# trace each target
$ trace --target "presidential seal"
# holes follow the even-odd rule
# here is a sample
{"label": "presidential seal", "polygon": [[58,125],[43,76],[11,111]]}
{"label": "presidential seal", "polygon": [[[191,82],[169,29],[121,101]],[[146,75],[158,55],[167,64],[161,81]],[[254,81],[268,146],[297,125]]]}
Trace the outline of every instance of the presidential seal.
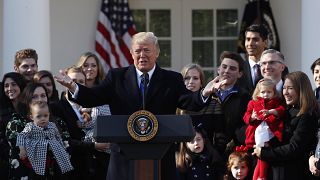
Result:
{"label": "presidential seal", "polygon": [[150,112],[145,110],[141,110],[132,114],[129,118],[127,124],[127,128],[129,133],[132,138],[138,141],[147,141],[153,138],[156,134],[158,130],[158,121],[156,117]]}

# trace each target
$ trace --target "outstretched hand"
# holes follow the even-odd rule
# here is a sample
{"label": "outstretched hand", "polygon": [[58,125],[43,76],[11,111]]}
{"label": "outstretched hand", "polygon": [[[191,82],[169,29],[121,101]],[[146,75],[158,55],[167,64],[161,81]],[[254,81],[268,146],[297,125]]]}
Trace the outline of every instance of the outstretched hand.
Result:
{"label": "outstretched hand", "polygon": [[213,93],[214,93],[221,88],[221,86],[225,85],[225,84],[227,80],[222,80],[221,82],[221,76],[218,76],[215,78],[207,84],[205,88],[203,89],[202,94],[204,97],[208,97],[209,96]]}
{"label": "outstretched hand", "polygon": [[72,79],[67,75],[65,71],[61,70],[59,70],[59,74],[55,75],[54,78],[55,80],[63,86],[64,86],[70,90],[72,92],[74,92],[76,88],[76,86]]}

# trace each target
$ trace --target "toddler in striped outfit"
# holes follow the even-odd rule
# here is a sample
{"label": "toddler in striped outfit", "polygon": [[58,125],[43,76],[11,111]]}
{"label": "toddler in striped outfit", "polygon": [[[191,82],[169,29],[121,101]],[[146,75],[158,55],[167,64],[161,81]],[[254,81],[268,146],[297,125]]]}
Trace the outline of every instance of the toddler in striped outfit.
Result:
{"label": "toddler in striped outfit", "polygon": [[65,149],[59,132],[55,124],[49,121],[49,109],[47,103],[43,102],[35,102],[30,105],[30,113],[29,118],[34,122],[27,123],[23,131],[18,134],[17,138],[17,142],[16,146],[19,146],[20,151],[19,155],[23,162],[27,164],[29,163],[29,167],[32,168],[29,178],[33,179],[37,179],[43,177],[63,177],[63,174],[73,170],[68,154]]}

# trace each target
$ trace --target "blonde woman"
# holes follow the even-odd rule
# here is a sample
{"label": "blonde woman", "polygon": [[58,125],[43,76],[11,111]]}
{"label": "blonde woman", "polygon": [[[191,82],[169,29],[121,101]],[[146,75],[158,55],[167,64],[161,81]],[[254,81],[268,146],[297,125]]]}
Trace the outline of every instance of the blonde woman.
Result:
{"label": "blonde woman", "polygon": [[76,65],[76,67],[80,67],[83,71],[85,73],[86,79],[86,86],[91,88],[92,87],[99,84],[105,77],[105,73],[100,62],[98,58],[94,53],[90,52],[86,52],[80,56],[80,58]]}

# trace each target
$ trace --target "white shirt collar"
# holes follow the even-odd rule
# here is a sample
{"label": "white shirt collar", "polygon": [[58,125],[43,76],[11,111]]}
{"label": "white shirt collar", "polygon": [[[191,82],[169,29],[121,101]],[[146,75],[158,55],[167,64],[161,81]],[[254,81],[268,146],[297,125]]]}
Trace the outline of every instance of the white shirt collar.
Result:
{"label": "white shirt collar", "polygon": [[259,64],[259,60],[258,62],[252,61],[254,60],[249,59],[249,63],[251,68],[252,69],[255,64]]}
{"label": "white shirt collar", "polygon": [[282,94],[283,84],[283,80],[282,79],[276,84],[276,88],[279,93]]}
{"label": "white shirt collar", "polygon": [[[139,86],[141,79],[142,78],[140,78],[143,73],[144,72],[142,72],[136,68],[135,67],[137,76],[138,84]],[[155,70],[156,65],[154,65],[154,66],[149,72],[148,70],[149,79],[151,80],[153,74]]]}

